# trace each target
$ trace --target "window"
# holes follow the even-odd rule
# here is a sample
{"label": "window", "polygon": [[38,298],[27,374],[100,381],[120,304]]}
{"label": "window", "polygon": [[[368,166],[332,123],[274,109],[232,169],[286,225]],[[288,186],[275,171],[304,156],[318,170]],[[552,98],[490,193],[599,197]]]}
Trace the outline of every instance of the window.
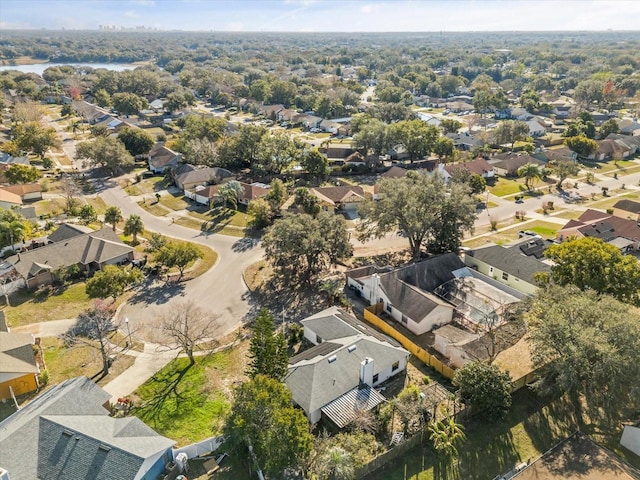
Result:
{"label": "window", "polygon": [[402,315],[402,319],[401,320],[402,324],[406,325],[408,322],[408,318],[404,315]]}
{"label": "window", "polygon": [[505,272],[503,272],[502,275],[502,279],[506,281],[509,279],[509,275]]}
{"label": "window", "polygon": [[392,372],[393,372],[399,369],[399,361],[396,361],[396,362],[392,364]]}
{"label": "window", "polygon": [[324,341],[323,338],[318,335],[316,335],[316,339],[318,344],[322,343]]}
{"label": "window", "polygon": [[379,374],[375,374],[373,377],[373,384],[376,384],[377,383],[379,378]]}
{"label": "window", "polygon": [[391,313],[392,311],[392,306],[391,304],[387,304],[386,308],[387,312]]}

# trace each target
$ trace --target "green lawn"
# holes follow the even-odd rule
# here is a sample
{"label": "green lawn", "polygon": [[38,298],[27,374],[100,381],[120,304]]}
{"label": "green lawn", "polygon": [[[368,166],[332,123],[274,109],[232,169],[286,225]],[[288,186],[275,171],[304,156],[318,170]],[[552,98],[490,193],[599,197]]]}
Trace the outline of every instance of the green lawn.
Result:
{"label": "green lawn", "polygon": [[524,184],[524,180],[520,179],[509,179],[501,177],[497,177],[493,185],[488,185],[488,190],[494,195],[501,197],[514,194],[521,193],[526,191]]}
{"label": "green lawn", "polygon": [[145,210],[153,215],[158,216],[164,216],[168,214],[169,210],[160,204],[153,200],[153,203],[146,202],[142,201],[143,202],[138,202],[138,205]]}
{"label": "green lawn", "polygon": [[[53,337],[47,337],[42,342],[45,362],[49,375],[49,384],[53,385],[68,379],[83,375],[91,377],[102,370],[102,364],[99,352],[96,348],[80,343],[73,347],[66,347],[61,339]],[[115,355],[116,360],[112,365],[108,376],[100,380],[99,384],[104,385],[128,368],[134,363],[136,357],[123,355]],[[120,351],[117,348],[114,352]]]}
{"label": "green lawn", "polygon": [[187,209],[191,204],[185,200],[183,194],[177,195],[169,194],[165,194],[160,197],[160,204],[172,210],[177,211]]}
{"label": "green lawn", "polygon": [[621,431],[620,427],[612,429],[600,429],[589,422],[579,421],[575,416],[573,406],[563,398],[553,401],[542,399],[524,389],[514,395],[513,406],[508,415],[500,421],[488,421],[478,420],[470,424],[466,429],[467,441],[461,446],[459,463],[441,462],[431,449],[418,447],[408,451],[394,464],[377,474],[368,477],[373,480],[470,480],[475,479],[482,480],[493,479],[496,475],[506,473],[518,463],[530,459],[534,460],[548,449],[580,428],[584,433],[592,435],[594,439],[617,453],[625,456],[626,460],[638,467],[640,458],[631,453],[622,451],[619,445]]}
{"label": "green lawn", "polygon": [[94,198],[89,197],[85,197],[86,202],[91,205],[93,206],[96,211],[97,214],[103,214],[105,211],[107,207],[106,202],[100,197],[98,196]]}
{"label": "green lawn", "polygon": [[209,211],[202,213],[193,211],[189,211],[189,215],[201,220],[209,222],[214,225],[231,226],[246,228],[251,219],[251,216],[241,211],[231,209],[223,207],[217,207]]}
{"label": "green lawn", "polygon": [[61,319],[75,318],[89,305],[89,297],[85,294],[85,282],[79,282],[61,290],[57,290],[52,293],[46,290],[36,294],[22,289],[11,297],[11,307],[4,307],[4,311],[11,326],[15,326]]}
{"label": "green lawn", "polygon": [[161,434],[178,441],[178,445],[186,445],[220,433],[230,409],[231,397],[230,383],[242,378],[245,367],[246,341],[234,348],[208,356],[198,357],[195,365],[189,367],[187,358],[179,358],[171,362],[140,387],[133,395],[136,407],[133,413]]}
{"label": "green lawn", "polygon": [[33,205],[36,209],[36,215],[56,215],[62,213],[65,203],[64,199],[58,198],[49,199],[37,201]]}
{"label": "green lawn", "polygon": [[217,225],[211,225],[209,222],[187,217],[178,217],[175,221],[176,224],[197,230],[207,233],[216,233],[230,236],[241,237],[245,237],[248,233],[246,229],[231,226]]}
{"label": "green lawn", "polygon": [[589,204],[589,207],[592,208],[603,210],[610,208],[620,200],[625,198],[635,200],[639,198],[638,194],[631,193],[620,196],[622,197],[612,197],[604,198],[600,200],[593,203]]}

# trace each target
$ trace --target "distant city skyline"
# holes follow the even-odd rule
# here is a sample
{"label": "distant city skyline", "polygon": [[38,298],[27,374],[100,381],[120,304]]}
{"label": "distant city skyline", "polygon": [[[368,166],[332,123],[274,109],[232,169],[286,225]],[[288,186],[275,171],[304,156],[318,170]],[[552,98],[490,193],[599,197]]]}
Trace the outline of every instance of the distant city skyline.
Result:
{"label": "distant city skyline", "polygon": [[147,29],[166,30],[280,32],[393,32],[452,31],[520,31],[639,30],[640,1],[636,0],[405,0],[279,0],[235,0],[110,0],[2,0],[0,7],[0,29],[97,29],[102,26],[132,29],[143,26]]}

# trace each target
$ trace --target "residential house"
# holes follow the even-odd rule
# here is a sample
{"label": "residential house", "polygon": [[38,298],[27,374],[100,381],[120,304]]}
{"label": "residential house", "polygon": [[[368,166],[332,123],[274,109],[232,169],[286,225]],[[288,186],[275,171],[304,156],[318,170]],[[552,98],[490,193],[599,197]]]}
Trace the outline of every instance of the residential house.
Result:
{"label": "residential house", "polygon": [[57,479],[70,478],[100,480],[118,479],[129,480],[157,480],[173,458],[172,447],[176,442],[158,434],[135,416],[117,418],[110,416],[109,401],[110,395],[86,377],[79,377],[62,382],[48,390],[0,423],[0,465],[9,473],[11,480]]}
{"label": "residential house", "polygon": [[105,227],[99,230],[70,237],[37,249],[11,256],[6,260],[13,266],[28,288],[35,288],[41,285],[53,283],[53,272],[60,268],[65,268],[77,265],[83,271],[91,272],[102,269],[104,266],[133,260],[134,256],[132,247],[123,243],[110,227]]}
{"label": "residential house", "polygon": [[640,151],[640,136],[631,136],[620,134],[612,134],[607,135],[606,140],[613,140],[620,144],[624,145],[630,149],[629,155],[633,155]]}
{"label": "residential house", "polygon": [[539,272],[550,272],[550,266],[531,256],[524,255],[520,249],[508,248],[497,245],[492,245],[467,252],[464,261],[466,265],[485,275],[526,295],[534,295],[537,289],[535,274]]}
{"label": "residential house", "polygon": [[547,131],[547,127],[544,122],[539,119],[535,117],[525,121],[529,129],[529,135],[535,138],[545,135]]}
{"label": "residential house", "polygon": [[622,436],[620,442],[621,445],[636,454],[640,456],[640,422],[637,426],[629,425],[625,425]]}
{"label": "residential house", "polygon": [[447,182],[453,175],[456,170],[463,169],[487,179],[492,179],[495,175],[494,167],[481,157],[478,157],[470,161],[462,163],[439,165],[439,171]]}
{"label": "residential house", "polygon": [[635,201],[628,199],[623,199],[616,202],[613,206],[613,215],[617,217],[633,220],[640,223],[640,202]]}
{"label": "residential house", "polygon": [[323,118],[318,116],[306,114],[303,114],[296,118],[296,123],[300,123],[304,130],[309,130],[315,128],[320,128],[320,124],[323,120]]}
{"label": "residential house", "polygon": [[323,132],[330,133],[336,135],[337,135],[338,131],[338,130],[341,126],[341,124],[333,121],[331,120],[322,120],[320,123],[318,128],[320,128]]}
{"label": "residential house", "polygon": [[365,192],[361,186],[345,185],[340,186],[310,188],[309,192],[318,198],[324,210],[332,213],[343,212],[351,216],[356,216],[358,205],[365,200]]}
{"label": "residential house", "polygon": [[352,131],[351,122],[347,122],[342,124],[341,124],[337,131],[337,135],[340,137],[346,137],[351,136]]}
{"label": "residential house", "polygon": [[172,170],[172,175],[175,185],[182,190],[190,190],[200,185],[215,184],[231,180],[235,178],[233,173],[228,170],[218,167],[202,167],[189,164],[181,164]]}
{"label": "residential house", "polygon": [[538,154],[535,155],[535,159],[560,162],[575,162],[577,159],[577,154],[565,146],[561,146],[563,147],[545,149]]}
{"label": "residential house", "polygon": [[150,109],[157,113],[163,113],[164,111],[164,102],[160,99],[155,99],[149,103],[149,109]]}
{"label": "residential house", "polygon": [[520,107],[514,107],[509,109],[510,119],[526,122],[535,116],[529,112],[525,109]]}
{"label": "residential house", "polygon": [[640,123],[638,123],[637,119],[632,120],[628,119],[622,119],[618,120],[619,130],[621,134],[631,136],[640,136]]}
{"label": "residential house", "polygon": [[277,104],[279,105],[263,105],[259,107],[259,110],[262,115],[275,121],[279,112],[285,109],[284,105]]}
{"label": "residential house", "polygon": [[89,234],[95,232],[90,228],[83,225],[67,223],[63,223],[54,231],[48,236],[49,243],[53,243],[67,240],[74,237],[85,234]]}
{"label": "residential house", "polygon": [[[6,328],[0,328],[0,400],[4,401],[10,399],[12,394],[18,396],[35,391],[39,387],[38,376],[40,372],[40,367],[36,359],[34,348],[36,341],[32,334],[12,333]],[[6,322],[2,321],[4,327],[6,327]]]}
{"label": "residential house", "polygon": [[166,168],[175,168],[181,160],[182,155],[168,148],[161,142],[155,144],[149,153],[148,160],[149,169],[154,173],[159,174],[163,173]]}
{"label": "residential house", "polygon": [[441,121],[439,118],[427,113],[422,112],[418,112],[417,114],[418,118],[426,123],[431,126],[434,126],[439,127]]}
{"label": "residential house", "polygon": [[315,424],[324,416],[339,428],[343,428],[353,421],[362,410],[370,410],[386,400],[375,388],[390,378],[405,371],[409,353],[395,341],[336,307],[332,307],[300,321],[304,328],[304,337],[315,346],[289,359],[289,370],[284,380],[291,391],[294,403],[303,409],[311,423]]}
{"label": "residential house", "polygon": [[1,188],[0,189],[0,208],[6,209],[10,209],[14,207],[20,206],[24,203],[21,198],[18,194],[10,192]]}
{"label": "residential house", "polygon": [[79,116],[83,117],[86,122],[92,125],[104,120],[108,117],[112,118],[108,111],[96,105],[90,103],[83,100],[75,101],[72,104],[74,110]]}
{"label": "residential house", "polygon": [[469,151],[475,148],[480,148],[484,146],[484,142],[474,136],[468,132],[464,132],[462,133],[449,133],[445,135],[447,138],[451,139],[454,143],[455,148],[462,151]]}
{"label": "residential house", "polygon": [[636,220],[632,219],[623,218],[603,212],[591,209],[587,209],[578,219],[569,221],[557,234],[557,240],[562,242],[572,237],[592,237],[599,238],[605,242],[610,243],[618,247],[623,253],[640,248],[640,226]]}
{"label": "residential house", "polygon": [[[347,146],[340,144],[329,144],[325,152],[324,152],[330,162],[343,161],[355,152],[355,150],[349,146]],[[319,150],[322,152],[322,149]]]}
{"label": "residential house", "polygon": [[[197,203],[208,206],[210,206],[214,203],[218,203],[221,199],[219,192],[220,184],[215,185],[201,186],[196,186],[193,192],[185,191],[185,195],[192,199]],[[250,184],[242,182],[238,182],[242,188],[242,192],[238,200],[239,204],[246,206],[253,200],[266,196],[269,192],[269,185],[257,182]]]}
{"label": "residential house", "polygon": [[437,256],[414,264],[391,271],[386,269],[380,270],[373,267],[365,267],[347,272],[347,284],[371,305],[381,304],[384,312],[415,335],[420,335],[451,322],[455,313],[472,323],[482,322],[486,315],[492,315],[493,307],[518,301],[524,295],[468,268],[457,255],[452,253]]}
{"label": "residential house", "polygon": [[32,201],[42,200],[43,197],[42,192],[42,186],[36,182],[31,184],[22,184],[6,186],[0,187],[0,191],[1,190],[19,195],[19,196],[23,202]]}
{"label": "residential house", "polygon": [[595,153],[591,154],[588,158],[598,161],[619,160],[625,159],[631,154],[632,150],[625,142],[615,139],[606,139],[604,140],[597,141],[598,147]]}
{"label": "residential house", "polygon": [[19,157],[14,157],[4,152],[0,152],[0,182],[7,181],[2,173],[13,165],[18,165],[31,166],[29,159],[25,156]]}
{"label": "residential house", "polygon": [[544,239],[539,236],[531,236],[525,235],[524,239],[510,245],[509,249],[518,250],[525,256],[533,257],[540,260],[545,258],[544,253],[549,246],[556,244],[554,240]]}
{"label": "residential house", "polygon": [[590,112],[590,114],[593,119],[595,125],[598,126],[605,122],[611,118],[609,114],[601,112],[593,111],[595,112]]}
{"label": "residential house", "polygon": [[487,160],[489,164],[493,166],[495,174],[506,177],[517,176],[519,168],[527,164],[533,164],[541,167],[545,165],[545,162],[526,154],[519,154],[512,152],[497,154]]}
{"label": "residential house", "polygon": [[444,107],[452,112],[456,113],[467,112],[473,110],[474,108],[473,104],[469,103],[465,101],[452,101],[454,102],[449,101],[444,104]]}

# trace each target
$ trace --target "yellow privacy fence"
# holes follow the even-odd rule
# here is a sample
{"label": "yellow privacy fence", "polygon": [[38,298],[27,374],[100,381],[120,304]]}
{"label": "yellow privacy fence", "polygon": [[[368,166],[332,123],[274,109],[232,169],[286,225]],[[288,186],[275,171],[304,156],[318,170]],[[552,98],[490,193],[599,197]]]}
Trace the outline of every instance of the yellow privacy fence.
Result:
{"label": "yellow privacy fence", "polygon": [[377,312],[382,310],[382,304],[367,307],[364,311],[364,316],[365,320],[396,340],[406,349],[425,364],[430,366],[447,378],[452,379],[454,374],[454,370],[448,366],[444,364],[434,356],[430,354],[376,315]]}

